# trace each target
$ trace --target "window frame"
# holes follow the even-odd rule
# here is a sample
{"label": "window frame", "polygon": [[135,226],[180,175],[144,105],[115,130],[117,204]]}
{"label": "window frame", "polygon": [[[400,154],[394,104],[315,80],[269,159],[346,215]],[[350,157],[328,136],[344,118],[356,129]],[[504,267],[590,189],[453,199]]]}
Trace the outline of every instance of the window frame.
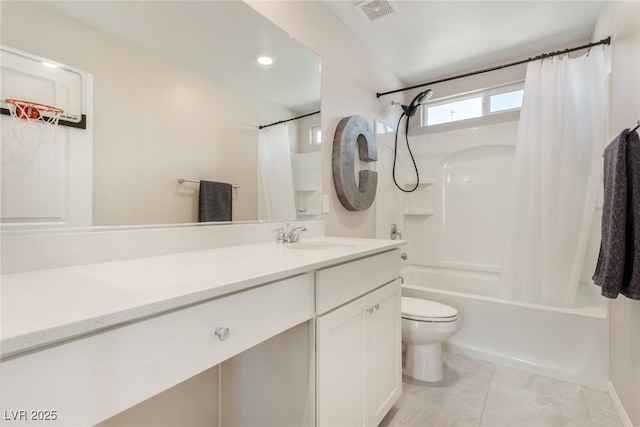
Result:
{"label": "window frame", "polygon": [[488,115],[498,114],[511,111],[520,110],[522,106],[522,103],[517,107],[510,108],[492,112],[490,111],[491,103],[491,97],[494,96],[522,90],[524,91],[524,81],[519,82],[490,89],[489,89],[484,92],[483,105],[483,116]]}
{"label": "window frame", "polygon": [[484,116],[485,105],[485,101],[484,97],[479,95],[479,92],[473,92],[463,95],[456,95],[452,97],[447,97],[438,99],[432,102],[428,102],[422,105],[421,115],[422,121],[428,121],[428,109],[431,108],[454,103],[473,99],[477,98],[481,98],[481,112],[480,116],[473,117],[445,122],[438,123],[430,125],[421,123],[421,126],[430,127],[473,119],[476,119]]}
{"label": "window frame", "polygon": [[[519,81],[465,93],[456,94],[433,100],[421,105],[420,116],[420,127],[423,129],[436,129],[439,127],[450,127],[454,124],[458,127],[469,127],[460,124],[468,122],[470,126],[477,126],[477,122],[485,118],[499,115],[519,113],[521,106],[493,112],[490,111],[490,97],[524,89],[524,80]],[[428,109],[434,107],[475,98],[482,97],[482,111],[480,116],[434,124],[428,124]]]}
{"label": "window frame", "polygon": [[[321,124],[316,124],[318,125],[311,125],[309,128],[309,145],[312,146],[318,146],[322,144],[322,133]],[[315,136],[317,132],[316,131],[316,130],[320,132],[320,139],[316,140]]]}

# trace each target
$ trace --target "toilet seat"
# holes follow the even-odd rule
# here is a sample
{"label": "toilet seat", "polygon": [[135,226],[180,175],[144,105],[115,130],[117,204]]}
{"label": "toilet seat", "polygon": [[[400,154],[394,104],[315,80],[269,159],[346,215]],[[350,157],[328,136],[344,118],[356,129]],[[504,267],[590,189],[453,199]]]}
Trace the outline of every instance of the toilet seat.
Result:
{"label": "toilet seat", "polygon": [[401,297],[401,305],[402,317],[403,319],[426,322],[452,322],[457,320],[457,310],[450,306],[432,301],[417,298],[405,297]]}

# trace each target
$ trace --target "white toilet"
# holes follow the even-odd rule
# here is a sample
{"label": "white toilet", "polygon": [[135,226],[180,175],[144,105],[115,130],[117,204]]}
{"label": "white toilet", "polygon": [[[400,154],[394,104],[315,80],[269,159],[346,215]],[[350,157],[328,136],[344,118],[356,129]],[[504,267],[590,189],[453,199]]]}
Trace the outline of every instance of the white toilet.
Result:
{"label": "white toilet", "polygon": [[406,367],[403,373],[419,381],[434,382],[439,381],[444,377],[443,363],[441,351],[441,343],[455,334],[459,328],[456,309],[447,305],[418,298],[402,297],[401,303],[402,311],[402,339],[406,344]]}

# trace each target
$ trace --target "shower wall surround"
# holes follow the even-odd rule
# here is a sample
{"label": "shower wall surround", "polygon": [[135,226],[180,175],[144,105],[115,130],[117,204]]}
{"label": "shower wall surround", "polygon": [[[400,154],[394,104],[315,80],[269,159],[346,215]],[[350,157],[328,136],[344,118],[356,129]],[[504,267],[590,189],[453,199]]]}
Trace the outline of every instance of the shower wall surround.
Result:
{"label": "shower wall surround", "polygon": [[[388,127],[380,127],[380,168],[378,237],[386,236],[391,220],[400,225],[404,239],[408,240],[407,252],[409,264],[460,270],[498,273],[502,254],[502,243],[507,215],[512,181],[517,123],[512,121],[480,127],[468,128],[408,137],[419,169],[420,184],[415,192],[404,194],[394,188],[391,179],[391,168],[393,152],[393,133],[388,131]],[[415,185],[416,178],[405,148],[399,147],[397,178],[410,189]]]}
{"label": "shower wall surround", "polygon": [[[377,224],[377,237],[388,237],[390,224],[399,224],[407,243],[408,264],[428,268],[444,269],[450,273],[477,273],[497,282],[502,260],[503,243],[510,205],[514,168],[516,135],[518,130],[518,117],[516,113],[500,123],[477,124],[466,128],[464,124],[449,126],[449,130],[439,131],[419,129],[410,132],[409,141],[418,165],[421,184],[414,193],[403,194],[393,187],[391,175],[394,135],[390,126],[377,125],[380,159],[378,163],[379,178]],[[580,281],[585,284],[590,283],[599,244],[599,223],[594,221]],[[405,146],[399,144],[397,176],[409,189],[415,185],[415,174]]]}

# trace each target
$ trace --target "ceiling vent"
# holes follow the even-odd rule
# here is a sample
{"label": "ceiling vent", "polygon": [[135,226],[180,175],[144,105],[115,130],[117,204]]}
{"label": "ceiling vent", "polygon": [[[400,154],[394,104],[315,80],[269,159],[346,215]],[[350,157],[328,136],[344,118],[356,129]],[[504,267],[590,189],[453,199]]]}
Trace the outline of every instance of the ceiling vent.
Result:
{"label": "ceiling vent", "polygon": [[384,17],[389,16],[397,12],[397,6],[389,0],[369,0],[357,4],[355,7],[360,14],[369,22],[372,22]]}

